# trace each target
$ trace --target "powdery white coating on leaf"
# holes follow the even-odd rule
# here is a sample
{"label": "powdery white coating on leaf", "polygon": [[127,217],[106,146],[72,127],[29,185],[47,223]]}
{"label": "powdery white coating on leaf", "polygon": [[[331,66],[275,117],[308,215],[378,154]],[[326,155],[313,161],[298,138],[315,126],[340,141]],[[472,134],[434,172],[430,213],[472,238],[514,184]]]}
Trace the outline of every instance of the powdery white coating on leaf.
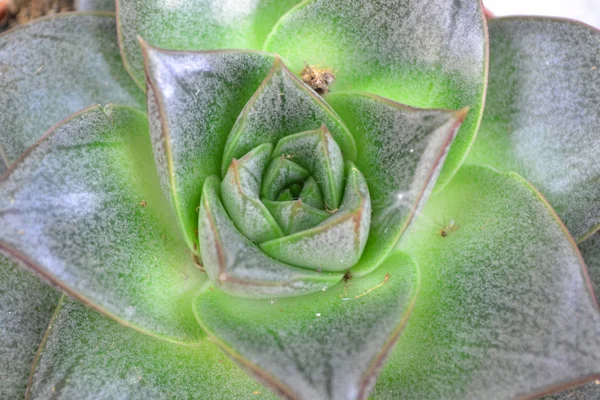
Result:
{"label": "powdery white coating on leaf", "polygon": [[357,162],[358,168],[365,174],[373,202],[373,210],[370,236],[363,256],[357,268],[368,270],[374,268],[393,247],[412,217],[426,201],[437,178],[453,139],[464,116],[456,112],[445,110],[436,110],[414,109],[375,96],[363,94],[332,94],[328,100],[350,127],[360,150]]}
{"label": "powdery white coating on leaf", "polygon": [[593,288],[597,299],[600,304],[600,233],[596,233],[579,245],[581,251],[585,261]]}
{"label": "powdery white coating on leaf", "polygon": [[[500,174],[489,168],[464,166],[447,187],[429,200],[420,217],[402,239],[400,247],[413,254],[422,271],[422,288],[407,328],[383,371],[374,393],[376,397],[414,399],[509,399],[536,393],[546,388],[600,373],[600,315],[588,290],[578,251],[547,206],[528,184],[515,174]],[[445,237],[441,235],[438,221],[453,219],[460,229]]]}
{"label": "powdery white coating on leaf", "polygon": [[0,183],[0,248],[5,247],[18,258],[22,258],[33,269],[71,294],[136,327],[157,335],[185,341],[195,340],[200,333],[190,313],[189,296],[205,278],[199,272],[179,233],[160,190],[152,157],[146,117],[139,112],[125,107],[95,107],[74,116],[54,131],[19,163],[14,171]]}
{"label": "powdery white coating on leaf", "polygon": [[66,300],[53,325],[34,373],[30,394],[32,399],[64,398],[69,399],[140,399],[189,399],[193,398],[214,399],[249,399],[254,397],[273,398],[266,389],[262,388],[232,363],[209,340],[202,340],[196,347],[182,346],[157,340],[122,326],[70,300]]}
{"label": "powdery white coating on leaf", "polygon": [[282,155],[282,156],[276,158],[271,161],[264,175],[261,191],[261,196],[273,201],[282,190],[292,184],[301,182],[308,178],[310,174],[308,171],[289,159]]}
{"label": "powdery white coating on leaf", "polygon": [[295,162],[310,171],[312,176],[320,186],[324,199],[326,205],[331,209],[337,209],[340,204],[344,187],[344,158],[340,148],[327,129],[323,127],[320,129],[306,132],[302,132],[287,136],[281,139],[273,151],[273,156],[276,157],[281,155],[292,158]]}
{"label": "powdery white coating on leaf", "polygon": [[207,291],[198,297],[195,308],[197,318],[205,330],[226,350],[238,355],[237,361],[266,384],[289,398],[300,399],[366,399],[371,381],[377,374],[375,367],[395,340],[394,335],[401,332],[418,290],[418,274],[416,264],[403,254],[396,253],[372,274],[343,283],[311,295],[293,298],[278,299],[274,302],[267,300],[232,299],[221,293]]}
{"label": "powdery white coating on leaf", "polygon": [[152,45],[171,49],[190,50],[233,49],[261,49],[264,39],[280,16],[296,4],[299,0],[121,0],[117,0],[118,8],[117,18],[120,29],[120,45],[124,52],[124,60],[133,76],[141,85],[144,81],[143,58],[137,39],[138,35],[146,40]]}
{"label": "powdery white coating on leaf", "polygon": [[283,230],[286,235],[288,235],[315,227],[327,219],[332,216],[329,212],[315,208],[305,203],[301,200],[277,202],[275,201],[263,200],[264,204]]}
{"label": "powdery white coating on leaf", "polygon": [[204,179],[212,174],[220,174],[220,165],[225,141],[237,117],[270,69],[273,63],[273,57],[257,53],[220,51],[191,53],[173,52],[146,47],[149,95],[148,104],[153,149],[163,189],[167,197],[172,198],[175,211],[178,216],[184,236],[192,249],[197,241],[196,229],[197,219],[197,209]]}
{"label": "powdery white coating on leaf", "polygon": [[318,129],[324,125],[330,132],[346,159],[354,161],[356,153],[356,145],[351,135],[339,117],[323,99],[293,75],[282,65],[281,60],[277,59],[275,64],[267,77],[253,97],[248,103],[239,117],[228,138],[221,166],[221,172],[224,173],[232,158],[239,158],[258,145],[265,143],[276,145],[279,140],[287,136],[301,132]]}
{"label": "powdery white coating on leaf", "polygon": [[507,18],[490,21],[490,84],[485,113],[480,134],[469,159],[470,163],[489,164],[499,169],[517,171],[541,190],[564,221],[574,237],[580,237],[600,223],[600,146],[600,120],[600,31],[580,23],[540,18]]}
{"label": "powdery white coating on leaf", "polygon": [[218,196],[218,178],[210,177],[205,183],[200,207],[199,228],[200,249],[203,257],[204,266],[212,282],[216,283],[226,292],[245,297],[268,297],[295,296],[321,290],[323,286],[328,286],[334,284],[342,278],[341,274],[320,273],[291,266],[271,258],[241,233],[235,226],[228,216]]}
{"label": "powdery white coating on leaf", "polygon": [[235,225],[245,237],[256,243],[277,238],[283,236],[283,232],[268,210],[260,199],[260,193],[262,176],[270,160],[272,145],[266,144],[254,149],[239,160],[233,160],[226,175],[221,183],[221,200],[229,216]]}
{"label": "powdery white coating on leaf", "polygon": [[71,114],[84,108],[100,103],[114,102],[142,109],[144,105],[143,95],[135,85],[122,66],[117,45],[114,18],[107,15],[63,15],[36,21],[8,32],[0,36],[0,127],[0,174],[30,146],[38,140],[46,130]]}
{"label": "powdery white coating on leaf", "polygon": [[0,254],[0,382],[0,398],[7,399],[23,398],[33,359],[58,302],[59,294],[51,288],[43,284],[30,273],[21,269],[15,262]]}
{"label": "powdery white coating on leaf", "polygon": [[344,0],[313,0],[305,2],[285,15],[267,39],[264,49],[283,55],[293,71],[301,71],[305,62],[333,69],[336,79],[331,88],[331,94],[342,91],[373,93],[414,107],[459,109],[468,106],[471,110],[455,143],[441,179],[445,184],[460,166],[474,138],[482,112],[486,85],[487,54],[486,45],[486,28],[480,0],[376,0],[366,1]]}
{"label": "powdery white coating on leaf", "polygon": [[365,178],[352,163],[348,161],[346,171],[346,188],[339,210],[335,210],[330,217],[313,228],[260,244],[261,248],[271,257],[296,266],[318,270],[329,271],[345,271],[354,265],[360,258],[368,238],[371,219],[371,200]]}

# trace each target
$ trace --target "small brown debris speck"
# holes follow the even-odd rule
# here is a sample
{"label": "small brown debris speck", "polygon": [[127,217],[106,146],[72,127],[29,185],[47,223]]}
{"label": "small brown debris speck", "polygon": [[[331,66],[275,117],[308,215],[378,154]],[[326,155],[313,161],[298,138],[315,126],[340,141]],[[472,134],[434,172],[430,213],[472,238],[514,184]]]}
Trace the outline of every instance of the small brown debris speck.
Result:
{"label": "small brown debris speck", "polygon": [[301,71],[300,75],[304,83],[308,85],[319,94],[322,95],[326,94],[329,90],[328,87],[332,84],[335,79],[335,77],[332,70],[328,68],[319,68],[313,65],[309,65],[305,62],[305,68]]}
{"label": "small brown debris speck", "polygon": [[351,278],[352,280],[352,275],[350,271],[348,271],[344,274],[343,278],[344,282],[346,282],[350,280]]}
{"label": "small brown debris speck", "polygon": [[146,207],[147,206],[147,202],[144,200],[143,200],[138,204],[142,207]]}

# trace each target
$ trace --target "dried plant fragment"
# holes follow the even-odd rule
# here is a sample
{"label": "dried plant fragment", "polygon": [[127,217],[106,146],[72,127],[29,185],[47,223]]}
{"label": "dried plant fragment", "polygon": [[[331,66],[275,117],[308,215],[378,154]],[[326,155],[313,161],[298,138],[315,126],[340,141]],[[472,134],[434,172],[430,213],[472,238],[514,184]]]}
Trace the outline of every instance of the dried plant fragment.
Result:
{"label": "dried plant fragment", "polygon": [[305,67],[300,74],[303,81],[319,94],[322,95],[326,94],[329,90],[328,87],[332,84],[335,79],[335,77],[332,70],[328,68],[319,68],[313,65],[308,65],[307,62]]}

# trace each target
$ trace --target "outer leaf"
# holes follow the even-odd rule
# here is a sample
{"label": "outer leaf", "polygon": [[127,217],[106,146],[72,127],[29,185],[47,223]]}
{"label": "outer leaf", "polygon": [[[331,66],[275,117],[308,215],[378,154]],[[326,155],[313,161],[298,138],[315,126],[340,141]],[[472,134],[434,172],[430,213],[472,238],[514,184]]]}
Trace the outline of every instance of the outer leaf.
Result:
{"label": "outer leaf", "polygon": [[600,280],[600,233],[596,233],[579,245],[581,251],[588,268],[591,283],[597,299],[600,303]]}
{"label": "outer leaf", "polygon": [[213,176],[206,180],[203,189],[198,228],[202,255],[206,270],[212,281],[217,283],[224,291],[246,297],[293,296],[318,291],[325,287],[334,285],[342,279],[342,274],[320,273],[291,266],[269,257],[255,244],[242,234],[235,226],[227,214],[219,198],[219,182],[217,177]]}
{"label": "outer leaf", "polygon": [[211,175],[219,175],[222,155],[226,140],[239,114],[273,65],[274,57],[254,52],[221,51],[213,52],[176,52],[144,47],[146,62],[149,118],[154,154],[163,190],[170,200],[189,247],[197,251],[197,235],[198,207],[204,179]]}
{"label": "outer leaf", "polygon": [[[447,187],[428,202],[422,214],[402,241],[401,247],[412,253],[422,269],[422,289],[407,328],[381,376],[375,394],[383,398],[424,399],[511,399],[543,391],[600,373],[600,316],[588,284],[582,259],[564,226],[535,189],[514,173],[500,174],[486,167],[464,166]],[[438,223],[445,218],[454,220],[459,229],[444,237]]]}
{"label": "outer leaf", "polygon": [[124,70],[120,60],[119,50],[115,42],[116,38],[114,16],[107,14],[62,14],[54,17],[44,18],[0,35],[0,114],[0,175],[12,163],[47,130],[54,124],[75,112],[98,103],[116,102],[138,108],[144,108],[143,96]]}
{"label": "outer leaf", "polygon": [[574,237],[579,237],[600,227],[600,167],[597,161],[600,157],[600,137],[598,131],[600,117],[600,32],[594,28],[575,22],[545,18],[513,18],[490,20],[490,88],[480,137],[470,155],[469,162],[489,164],[499,169],[517,171],[539,188],[562,218]]}
{"label": "outer leaf", "polygon": [[153,399],[174,398],[231,399],[272,398],[267,391],[252,381],[222,354],[215,345],[205,339],[193,348],[160,341],[126,328],[70,300],[65,300],[50,330],[35,368],[28,394],[33,399],[63,398],[68,399]]}
{"label": "outer leaf", "polygon": [[356,165],[366,176],[373,203],[373,211],[369,239],[362,257],[359,262],[353,269],[353,274],[362,275],[371,271],[380,264],[394,247],[416,212],[425,203],[438,176],[450,146],[466,114],[466,110],[459,111],[414,109],[373,95],[363,94],[331,94],[328,100],[351,128],[360,150]]}
{"label": "outer leaf", "polygon": [[23,398],[32,363],[37,349],[58,301],[59,295],[56,291],[42,283],[28,272],[21,269],[15,262],[0,254],[0,382],[0,398],[7,399]]}
{"label": "outer leaf", "polygon": [[129,326],[157,336],[186,341],[195,340],[201,333],[191,314],[190,296],[205,278],[196,267],[179,233],[160,190],[152,157],[146,116],[130,108],[110,106],[104,109],[96,106],[73,116],[48,134],[25,154],[0,180],[0,251],[11,256],[81,301]]}
{"label": "outer leaf", "polygon": [[475,136],[481,117],[486,86],[487,52],[486,23],[479,0],[376,0],[366,1],[344,0],[306,0],[282,17],[266,41],[264,50],[279,53],[287,60],[292,71],[299,74],[305,62],[334,69],[336,79],[331,91],[360,91],[372,93],[417,107],[458,109],[469,105],[471,109],[455,142],[439,181],[445,184],[457,170],[465,157]]}
{"label": "outer leaf", "polygon": [[599,379],[596,379],[582,386],[571,389],[566,390],[555,394],[543,397],[542,400],[590,400],[600,398],[600,376]]}
{"label": "outer leaf", "polygon": [[195,304],[196,315],[200,323],[209,334],[232,358],[260,380],[285,397],[293,399],[365,399],[384,359],[399,336],[406,322],[419,287],[417,265],[403,253],[394,253],[380,269],[365,277],[354,279],[313,295],[271,301],[234,298],[218,291],[206,291],[199,296]]}
{"label": "outer leaf", "polygon": [[299,0],[199,0],[174,1],[154,0],[117,0],[117,21],[119,28],[119,42],[126,67],[141,87],[144,81],[143,60],[137,39],[139,35],[155,46],[183,50],[236,49],[261,49],[265,38],[280,16],[296,4]]}

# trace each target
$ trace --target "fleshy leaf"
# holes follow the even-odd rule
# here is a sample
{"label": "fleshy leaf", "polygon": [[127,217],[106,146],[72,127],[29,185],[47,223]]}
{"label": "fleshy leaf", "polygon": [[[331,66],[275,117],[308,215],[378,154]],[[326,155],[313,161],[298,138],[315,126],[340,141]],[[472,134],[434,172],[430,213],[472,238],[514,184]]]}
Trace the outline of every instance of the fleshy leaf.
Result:
{"label": "fleshy leaf", "polygon": [[294,267],[283,263],[269,257],[256,245],[243,235],[235,226],[228,216],[219,198],[219,179],[214,175],[205,180],[200,207],[199,222],[199,232],[200,246],[205,269],[212,281],[225,291],[239,296],[250,297],[293,296],[318,291],[326,286],[330,286],[341,280],[342,274],[321,273]]}
{"label": "fleshy leaf", "polygon": [[600,376],[596,377],[596,379],[587,379],[592,381],[581,386],[575,388],[569,389],[550,395],[542,397],[541,400],[589,400],[596,399],[600,398]]}
{"label": "fleshy leaf", "polygon": [[283,236],[283,231],[260,199],[260,193],[262,176],[271,158],[272,144],[264,144],[254,149],[239,160],[233,160],[225,177],[221,183],[221,198],[227,213],[241,233],[253,242],[258,243]]}
{"label": "fleshy leaf", "polygon": [[[403,238],[400,248],[412,254],[422,271],[421,290],[409,323],[376,386],[374,397],[412,399],[502,399],[519,398],[563,385],[600,372],[600,315],[587,283],[584,265],[575,244],[554,212],[534,188],[515,173],[499,173],[487,167],[466,166],[462,168],[447,187],[429,200],[422,213]],[[446,227],[437,222],[455,220],[454,229],[441,233]]]}
{"label": "fleshy leaf", "polygon": [[293,161],[308,170],[321,187],[324,199],[325,205],[331,209],[337,209],[341,201],[344,187],[344,158],[340,149],[327,128],[324,126],[317,130],[302,132],[287,136],[281,139],[273,151],[273,157],[283,156],[292,157]]}
{"label": "fleshy leaf", "polygon": [[157,399],[172,398],[181,399],[194,398],[227,400],[231,399],[274,398],[270,393],[251,380],[208,340],[203,340],[195,346],[183,346],[158,340],[126,328],[66,298],[50,329],[34,371],[28,393],[30,399],[64,398],[69,399]]}
{"label": "fleshy leaf", "polygon": [[458,109],[469,106],[470,111],[453,145],[439,180],[444,185],[458,169],[473,142],[482,115],[487,76],[487,31],[480,0],[372,0],[368,1],[344,0],[306,0],[284,15],[266,40],[264,50],[282,54],[293,73],[300,73],[306,63],[333,69],[336,81],[331,86],[332,93],[343,91],[356,91],[373,93],[414,107]]}
{"label": "fleshy leaf", "polygon": [[540,189],[561,217],[574,237],[580,238],[591,230],[600,228],[600,137],[598,130],[600,123],[600,51],[600,31],[577,22],[544,18],[524,18],[515,17],[490,20],[490,81],[485,114],[478,139],[468,159],[470,163],[488,164],[502,170],[518,172]]}
{"label": "fleshy leaf", "polygon": [[346,169],[346,186],[342,203],[332,216],[315,227],[280,238],[261,243],[260,246],[269,256],[295,266],[326,271],[345,271],[354,265],[360,258],[368,238],[371,219],[371,202],[367,184],[363,175],[351,162],[347,162]]}
{"label": "fleshy leaf", "polygon": [[308,229],[312,228],[326,220],[332,215],[329,212],[315,208],[305,203],[301,200],[291,201],[276,201],[262,200],[265,205],[286,235],[288,235]]}
{"label": "fleshy leaf", "polygon": [[[253,52],[224,51],[202,52],[177,52],[157,49],[145,46],[149,115],[154,154],[163,190],[170,200],[189,246],[197,252],[197,236],[196,231],[201,189],[206,177],[220,173],[221,158],[226,140],[238,116],[271,68],[274,60],[272,56]],[[247,151],[237,156],[246,155]]]}
{"label": "fleshy leaf", "polygon": [[15,262],[0,253],[0,375],[1,379],[0,392],[0,398],[5,399],[23,398],[31,368],[31,364],[60,297],[58,293],[50,287],[42,283],[30,273],[21,269]]}
{"label": "fleshy leaf", "polygon": [[114,102],[142,109],[146,108],[144,97],[123,68],[117,46],[114,14],[67,14],[38,20],[0,35],[0,110],[0,175],[4,172],[21,154],[57,122],[82,109],[100,103]]}
{"label": "fleshy leaf", "polygon": [[104,109],[97,106],[75,115],[48,133],[0,178],[0,251],[12,257],[79,300],[135,329],[168,339],[186,342],[196,340],[201,333],[191,313],[190,296],[206,278],[199,271],[179,232],[159,187],[151,149],[147,117],[142,113],[126,107],[108,106]]}
{"label": "fleshy leaf", "polygon": [[284,155],[271,161],[269,165],[262,181],[261,196],[269,200],[275,200],[280,192],[291,184],[302,182],[309,177],[311,173],[294,162],[289,160]]}
{"label": "fleshy leaf", "polygon": [[241,157],[253,148],[264,143],[270,143],[276,145],[278,141],[286,136],[300,132],[318,129],[325,125],[341,149],[345,159],[353,161],[356,157],[356,145],[352,136],[340,118],[323,99],[303,83],[286,68],[278,56],[273,68],[243,110],[227,140],[220,171],[224,175],[232,159]]}
{"label": "fleshy leaf", "polygon": [[126,67],[137,82],[142,86],[144,81],[143,58],[136,38],[140,36],[155,46],[181,50],[248,49],[260,50],[266,37],[280,16],[296,4],[300,0],[197,0],[175,1],[153,0],[117,0],[117,23],[119,27],[119,41]]}
{"label": "fleshy leaf", "polygon": [[299,196],[299,199],[309,206],[320,209],[324,209],[325,205],[322,193],[317,183],[314,178],[310,177],[304,182],[302,190]]}
{"label": "fleshy leaf", "polygon": [[331,94],[328,100],[350,127],[360,150],[356,165],[366,177],[373,202],[373,210],[370,234],[364,253],[358,264],[353,269],[353,274],[360,275],[367,273],[377,267],[394,247],[418,210],[426,201],[437,178],[451,144],[465,116],[466,110],[457,111],[414,109],[377,96],[366,94]]}
{"label": "fleshy leaf", "polygon": [[587,266],[591,283],[598,302],[600,302],[600,233],[596,233],[579,245],[580,251],[581,251]]}
{"label": "fleshy leaf", "polygon": [[383,361],[401,333],[409,315],[419,287],[419,273],[416,264],[408,256],[397,252],[390,256],[383,265],[372,274],[346,282],[308,296],[274,300],[250,300],[231,297],[218,291],[205,291],[196,299],[195,310],[198,321],[215,342],[233,359],[261,381],[286,398],[301,399],[364,399],[368,394]]}

